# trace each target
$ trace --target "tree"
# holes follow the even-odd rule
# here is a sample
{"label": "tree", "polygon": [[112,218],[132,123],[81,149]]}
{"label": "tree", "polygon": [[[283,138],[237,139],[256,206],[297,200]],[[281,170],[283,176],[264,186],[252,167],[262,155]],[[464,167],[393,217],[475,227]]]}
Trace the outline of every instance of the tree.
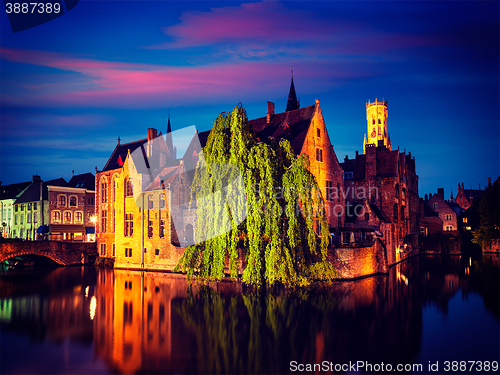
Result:
{"label": "tree", "polygon": [[[243,283],[255,286],[270,285],[280,282],[287,286],[305,285],[312,280],[331,280],[338,276],[332,264],[326,260],[329,235],[322,195],[314,176],[308,171],[309,162],[306,155],[296,156],[288,140],[270,138],[265,141],[260,141],[248,123],[246,113],[240,104],[231,111],[223,113],[216,119],[197,167],[191,190],[191,199],[201,196],[214,198],[204,200],[197,208],[197,222],[196,226],[197,244],[187,248],[176,269],[187,273],[189,277],[198,276],[219,280],[223,278],[227,258],[231,277],[237,278],[240,258],[238,251],[239,244],[245,249],[246,266],[242,278]],[[241,173],[244,183],[245,195],[232,194],[228,191],[224,202],[222,194],[216,195],[212,194],[229,184],[235,170]],[[209,233],[220,226],[232,228],[227,232],[212,238]],[[240,216],[241,203],[246,203],[246,219],[238,225],[235,218]],[[238,167],[228,172],[219,166],[234,164]],[[221,212],[224,208],[230,211],[230,218],[225,220]],[[208,239],[202,242],[204,233]],[[246,202],[235,202],[242,199]]]}
{"label": "tree", "polygon": [[482,246],[483,249],[489,246],[492,239],[496,239],[500,238],[500,176],[494,183],[493,185],[486,190],[480,200],[478,210],[480,217],[480,224],[478,229],[473,232],[473,237],[472,242]]}

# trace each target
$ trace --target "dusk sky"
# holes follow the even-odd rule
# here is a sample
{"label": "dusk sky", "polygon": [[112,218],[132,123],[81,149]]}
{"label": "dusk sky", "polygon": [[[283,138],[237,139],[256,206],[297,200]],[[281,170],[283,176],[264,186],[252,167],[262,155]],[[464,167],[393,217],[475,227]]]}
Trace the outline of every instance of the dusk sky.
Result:
{"label": "dusk sky", "polygon": [[452,188],[456,195],[458,181],[476,189],[500,175],[500,83],[499,36],[500,2],[409,2],[265,1],[261,2],[99,1],[81,1],[70,12],[48,23],[16,33],[12,32],[2,1],[0,51],[0,179],[3,185],[30,180],[35,173],[45,180],[62,177],[69,181],[73,169],[78,174],[102,169],[120,137],[123,143],[145,138],[148,126],[166,131],[169,110],[174,131],[194,124],[199,131],[208,130],[219,113],[242,103],[250,119],[266,116],[266,101],[275,102],[277,113],[285,110],[290,81],[290,67],[293,66],[295,87],[302,107],[312,105],[319,99],[329,134],[339,161],[363,149],[363,137],[366,132],[366,102],[384,98],[388,101],[388,127],[393,147],[415,155],[420,197],[442,186],[448,199]]}

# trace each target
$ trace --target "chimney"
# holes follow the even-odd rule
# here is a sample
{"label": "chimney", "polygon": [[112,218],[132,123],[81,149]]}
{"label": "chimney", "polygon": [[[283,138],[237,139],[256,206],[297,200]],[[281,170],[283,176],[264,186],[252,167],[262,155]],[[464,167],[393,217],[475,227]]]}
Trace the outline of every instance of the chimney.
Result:
{"label": "chimney", "polygon": [[464,189],[464,183],[462,181],[462,189]]}
{"label": "chimney", "polygon": [[74,177],[74,170],[72,170],[72,177]]}
{"label": "chimney", "polygon": [[424,198],[427,203],[428,200],[428,194],[425,194]]}
{"label": "chimney", "polygon": [[486,186],[491,187],[491,177],[488,177],[488,185]]}
{"label": "chimney", "polygon": [[461,186],[460,188],[460,183],[458,183],[458,188],[460,191]]}
{"label": "chimney", "polygon": [[481,186],[479,182],[479,190],[481,190]]}
{"label": "chimney", "polygon": [[267,118],[266,122],[269,124],[272,118],[275,114],[275,104],[272,102],[268,101],[267,104]]}
{"label": "chimney", "polygon": [[42,181],[39,175],[33,175],[32,178],[32,183],[38,183]]}
{"label": "chimney", "polygon": [[442,200],[444,200],[444,189],[442,188],[438,188],[437,190],[438,198]]}
{"label": "chimney", "polygon": [[157,137],[157,129],[153,128],[148,128],[147,131],[147,136],[148,141],[152,141],[153,139]]}
{"label": "chimney", "polygon": [[356,149],[356,160],[358,156],[358,151]]}
{"label": "chimney", "polygon": [[348,159],[348,155],[346,155],[344,159],[344,162],[346,162],[350,159]]}

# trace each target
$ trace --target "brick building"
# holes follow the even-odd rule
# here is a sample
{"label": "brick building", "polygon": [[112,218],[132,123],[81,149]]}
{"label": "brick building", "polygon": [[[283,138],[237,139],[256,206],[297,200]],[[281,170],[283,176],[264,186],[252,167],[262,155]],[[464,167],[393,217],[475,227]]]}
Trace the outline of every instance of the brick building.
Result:
{"label": "brick building", "polygon": [[[284,139],[289,141],[296,155],[308,155],[310,166],[310,171],[315,177],[324,197],[326,206],[327,220],[331,230],[343,226],[344,196],[340,194],[344,181],[344,174],[339,163],[329,136],[318,99],[314,100],[316,104],[299,109],[299,103],[297,99],[292,76],[292,78],[286,111],[282,113],[275,113],[275,104],[267,101],[267,112],[266,116],[255,119],[249,121],[259,139],[264,140],[272,137],[277,140]],[[186,169],[193,164],[189,164],[189,160],[199,154],[200,150],[190,146],[186,153]],[[200,146],[204,147],[210,131],[199,133]]]}
{"label": "brick building", "polygon": [[[116,267],[134,268],[139,267],[171,269],[177,264],[184,249],[179,246],[179,237],[193,236],[194,223],[190,222],[185,225],[179,217],[184,212],[171,212],[170,207],[181,207],[187,201],[189,194],[188,182],[185,178],[183,161],[176,158],[176,151],[172,144],[171,128],[169,120],[166,138],[151,127],[147,132],[147,138],[126,144],[118,143],[102,171],[96,171],[96,191],[97,213],[96,234],[99,252],[101,256],[114,258]],[[181,223],[176,229],[174,222]]]}
{"label": "brick building", "polygon": [[2,186],[0,181],[0,230],[2,237],[7,238],[13,238],[14,208],[14,202],[24,191],[31,183],[31,181],[26,182],[7,185]]}
{"label": "brick building", "polygon": [[423,202],[431,209],[436,213],[442,222],[442,231],[451,232],[457,232],[457,213],[449,202],[444,199],[444,188],[438,188],[437,193],[433,195],[432,194]]}
{"label": "brick building", "polygon": [[341,166],[344,172],[344,190],[346,198],[346,210],[345,225],[342,229],[342,243],[351,246],[359,242],[371,242],[375,236],[380,238],[387,248],[389,265],[407,256],[418,248],[419,216],[418,179],[415,168],[415,158],[405,152],[401,153],[397,150],[391,150],[390,138],[387,134],[387,101],[376,102],[366,104],[367,114],[367,125],[369,136],[368,140],[364,138],[364,154],[356,154],[354,159],[345,158]]}
{"label": "brick building", "polygon": [[13,216],[12,237],[28,240],[35,240],[46,238],[53,240],[72,241],[93,241],[94,224],[93,220],[94,212],[94,176],[90,173],[73,176],[69,184],[62,178],[43,182],[39,176],[33,176],[32,182],[16,199],[13,206]]}

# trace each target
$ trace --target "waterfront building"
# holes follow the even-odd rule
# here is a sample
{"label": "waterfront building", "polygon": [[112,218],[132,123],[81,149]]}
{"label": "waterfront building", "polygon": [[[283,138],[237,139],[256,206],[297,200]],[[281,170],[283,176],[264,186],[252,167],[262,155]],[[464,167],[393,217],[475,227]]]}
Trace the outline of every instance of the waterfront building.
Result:
{"label": "waterfront building", "polygon": [[454,208],[455,208],[453,202],[446,201],[444,198],[444,188],[438,188],[436,194],[430,195],[426,201],[423,203],[429,206],[439,217],[443,224],[441,230],[443,232],[457,232],[457,219],[458,215]]}
{"label": "waterfront building", "polygon": [[14,209],[14,202],[24,191],[31,183],[30,181],[25,182],[7,185],[2,186],[0,181],[0,232],[3,238],[13,238]]}
{"label": "waterfront building", "polygon": [[409,153],[392,150],[391,142],[387,132],[387,101],[376,101],[366,103],[368,139],[365,134],[363,145],[364,154],[356,154],[352,160],[347,155],[341,164],[344,174],[344,188],[346,204],[345,224],[341,231],[341,243],[346,246],[352,246],[359,242],[361,247],[377,238],[382,241],[387,250],[388,263],[392,264],[410,255],[418,249],[419,217],[418,178],[415,167],[415,158]]}
{"label": "waterfront building", "polygon": [[[89,173],[81,175],[73,176],[70,185],[62,178],[43,182],[39,176],[34,176],[31,183],[14,202],[13,209],[14,214],[12,230],[12,237],[27,240],[35,240],[44,239],[68,241],[92,241],[94,237],[94,206],[95,196],[93,175]],[[82,187],[74,187],[78,185]]]}
{"label": "waterfront building", "polygon": [[[344,211],[344,198],[341,192],[344,182],[344,174],[336,155],[325,122],[320,105],[320,101],[316,99],[315,104],[299,109],[299,103],[297,99],[292,76],[286,111],[281,113],[275,113],[275,103],[267,102],[267,115],[248,121],[259,140],[265,140],[271,137],[277,140],[284,139],[289,141],[296,155],[307,155],[310,163],[309,170],[314,175],[323,195],[325,201],[327,220],[331,231],[335,231],[343,225]],[[185,161],[187,171],[193,165],[189,160],[196,157],[201,150],[191,146],[186,151]],[[199,133],[200,146],[204,147],[210,131]]]}
{"label": "waterfront building", "polygon": [[[194,222],[185,223],[182,219],[183,208],[187,208],[189,193],[189,184],[184,171],[183,161],[176,158],[176,150],[172,144],[170,121],[169,119],[166,137],[153,128],[147,129],[147,138],[124,144],[118,143],[103,169],[96,172],[96,193],[97,211],[96,238],[100,256],[113,258],[117,267],[139,267],[147,265],[148,268],[173,269],[182,255],[184,248],[179,247],[180,239],[193,236]],[[172,213],[171,207],[179,208]],[[143,152],[134,153],[137,149]]]}

